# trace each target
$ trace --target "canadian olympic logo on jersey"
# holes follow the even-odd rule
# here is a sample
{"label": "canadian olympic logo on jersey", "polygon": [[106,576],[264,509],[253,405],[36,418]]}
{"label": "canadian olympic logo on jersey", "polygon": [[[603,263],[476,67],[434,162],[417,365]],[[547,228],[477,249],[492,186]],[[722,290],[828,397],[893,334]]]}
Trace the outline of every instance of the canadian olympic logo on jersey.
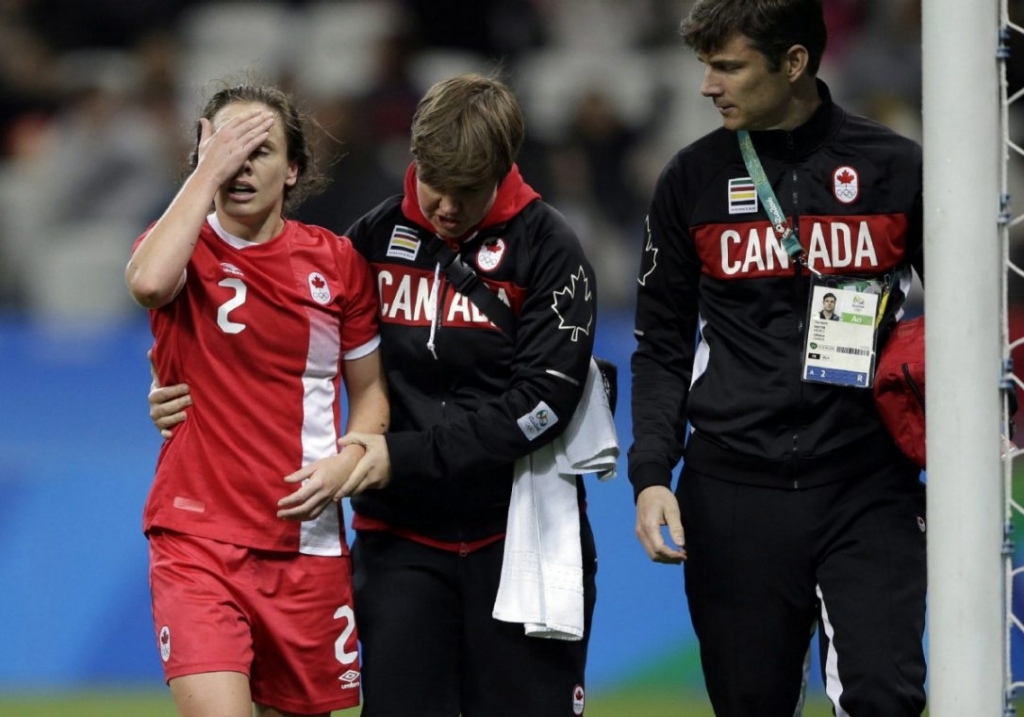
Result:
{"label": "canadian olympic logo on jersey", "polygon": [[481,271],[490,272],[495,270],[500,265],[507,247],[506,242],[501,238],[486,240],[477,253],[476,261],[477,265]]}
{"label": "canadian olympic logo on jersey", "polygon": [[167,662],[169,660],[171,652],[171,638],[169,626],[166,625],[161,628],[159,635],[159,645],[161,658],[163,662]]}
{"label": "canadian olympic logo on jersey", "polygon": [[859,176],[857,172],[854,168],[847,166],[841,166],[834,170],[832,177],[833,181],[833,192],[836,199],[845,204],[851,204],[859,197]]}
{"label": "canadian olympic logo on jersey", "polygon": [[314,300],[323,305],[329,303],[331,299],[331,293],[328,283],[322,274],[314,271],[309,274],[308,279],[308,283],[311,295]]}
{"label": "canadian olympic logo on jersey", "polygon": [[585,692],[583,687],[581,684],[577,684],[573,690],[573,713],[578,716],[584,714],[585,700]]}

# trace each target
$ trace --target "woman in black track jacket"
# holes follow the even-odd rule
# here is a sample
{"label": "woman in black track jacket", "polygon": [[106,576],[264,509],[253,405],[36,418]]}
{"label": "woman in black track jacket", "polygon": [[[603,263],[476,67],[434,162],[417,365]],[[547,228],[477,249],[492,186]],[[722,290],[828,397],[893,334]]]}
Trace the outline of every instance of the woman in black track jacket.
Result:
{"label": "woman in black track jacket", "polygon": [[[398,715],[486,717],[581,714],[584,706],[584,668],[595,595],[596,556],[591,528],[580,510],[585,630],[579,642],[527,637],[522,626],[492,618],[501,570],[514,462],[561,434],[579,404],[591,359],[596,321],[593,272],[569,224],[524,182],[514,162],[523,138],[523,121],[514,97],[502,84],[471,75],[437,83],[420,102],[412,126],[413,164],[406,175],[404,195],[389,199],[356,223],[348,233],[355,247],[370,261],[380,292],[381,350],[391,396],[391,426],[386,436],[361,434],[342,438],[344,445],[365,445],[367,453],[350,480],[383,488],[359,491],[353,498],[355,612],[363,649],[364,717]],[[454,254],[514,315],[509,323],[493,320],[454,286],[446,268]],[[582,508],[582,479],[576,481]]]}

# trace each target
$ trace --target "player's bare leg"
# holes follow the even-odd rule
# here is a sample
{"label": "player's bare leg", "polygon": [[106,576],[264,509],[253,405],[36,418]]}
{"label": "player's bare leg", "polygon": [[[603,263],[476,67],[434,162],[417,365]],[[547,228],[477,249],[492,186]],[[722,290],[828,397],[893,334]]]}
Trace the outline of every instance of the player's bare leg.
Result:
{"label": "player's bare leg", "polygon": [[247,675],[237,672],[223,671],[188,675],[172,679],[169,684],[179,717],[252,717],[252,704]]}

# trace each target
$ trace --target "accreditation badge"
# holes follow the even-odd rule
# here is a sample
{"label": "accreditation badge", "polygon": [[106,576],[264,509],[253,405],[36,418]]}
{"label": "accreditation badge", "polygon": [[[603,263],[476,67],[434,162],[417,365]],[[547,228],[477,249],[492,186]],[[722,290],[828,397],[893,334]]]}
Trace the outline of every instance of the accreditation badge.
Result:
{"label": "accreditation badge", "polygon": [[862,388],[871,388],[876,357],[878,314],[882,288],[879,281],[827,276],[813,278],[808,311],[807,333],[802,370],[804,381]]}

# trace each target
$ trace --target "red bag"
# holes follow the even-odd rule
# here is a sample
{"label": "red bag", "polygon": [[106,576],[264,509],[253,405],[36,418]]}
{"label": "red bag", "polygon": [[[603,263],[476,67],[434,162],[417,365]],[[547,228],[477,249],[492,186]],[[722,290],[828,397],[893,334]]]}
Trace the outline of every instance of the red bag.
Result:
{"label": "red bag", "polygon": [[911,319],[897,322],[882,350],[878,359],[874,385],[875,403],[882,421],[902,451],[921,468],[925,468],[926,462],[925,397],[925,332],[924,315]]}

